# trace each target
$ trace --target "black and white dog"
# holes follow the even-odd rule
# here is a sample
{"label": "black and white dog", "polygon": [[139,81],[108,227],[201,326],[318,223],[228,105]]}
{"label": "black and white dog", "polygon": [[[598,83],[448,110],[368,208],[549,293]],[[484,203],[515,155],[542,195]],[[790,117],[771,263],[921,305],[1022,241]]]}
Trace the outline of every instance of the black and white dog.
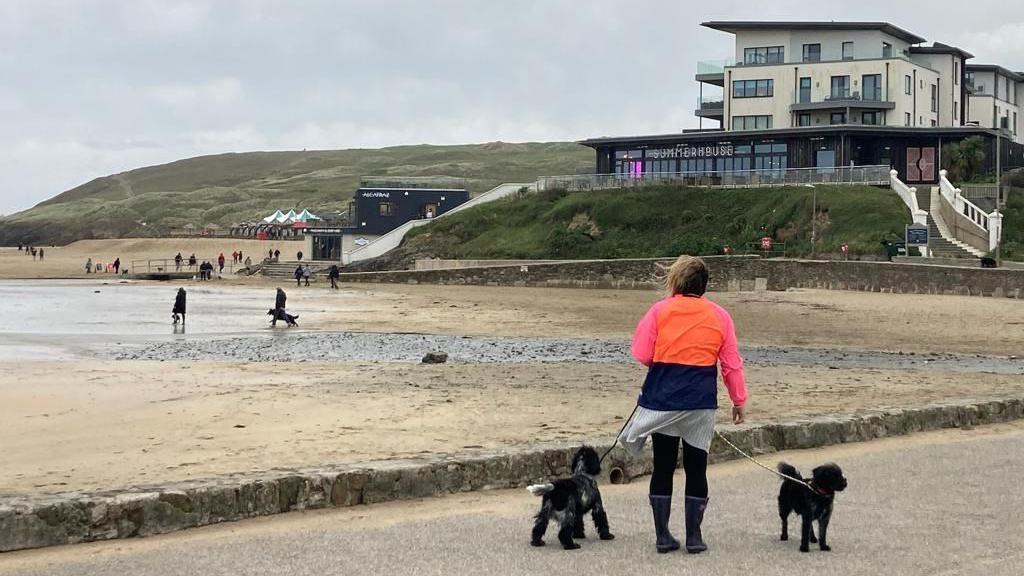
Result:
{"label": "black and white dog", "polygon": [[[818,543],[821,551],[831,550],[827,543],[827,530],[832,515],[835,492],[843,491],[847,486],[847,482],[840,467],[832,462],[813,469],[811,480],[804,480],[795,467],[781,461],[777,467],[779,473],[801,480],[801,482],[784,479],[778,497],[779,513],[782,523],[780,540],[784,541],[788,540],[788,515],[794,511],[802,517],[802,524],[800,552],[809,552],[809,543]],[[819,528],[819,537],[815,538],[812,522],[817,520]]]}
{"label": "black and white dog", "polygon": [[583,446],[575,454],[572,461],[572,477],[556,480],[550,483],[532,485],[527,488],[534,496],[543,496],[541,508],[535,517],[535,523],[532,531],[531,546],[544,546],[543,536],[551,519],[555,519],[559,524],[558,539],[565,550],[580,549],[580,545],[574,542],[574,538],[585,538],[583,517],[589,510],[601,540],[611,540],[615,537],[609,530],[608,520],[603,505],[596,478],[601,473],[600,460],[596,451],[592,447]]}

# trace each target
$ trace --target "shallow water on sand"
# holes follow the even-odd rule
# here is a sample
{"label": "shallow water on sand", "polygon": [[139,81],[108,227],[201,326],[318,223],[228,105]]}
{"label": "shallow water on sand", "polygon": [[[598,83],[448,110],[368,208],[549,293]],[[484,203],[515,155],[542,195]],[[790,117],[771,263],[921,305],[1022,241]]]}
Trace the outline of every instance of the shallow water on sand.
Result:
{"label": "shallow water on sand", "polygon": [[275,294],[274,289],[262,288],[256,289],[236,287],[220,288],[213,284],[186,283],[188,319],[183,332],[172,325],[171,310],[179,284],[152,285],[129,282],[63,281],[0,281],[0,300],[4,305],[0,320],[0,359],[54,359],[77,355],[98,345],[168,339],[185,339],[191,336],[235,335],[266,330],[268,324],[267,309],[273,306]]}

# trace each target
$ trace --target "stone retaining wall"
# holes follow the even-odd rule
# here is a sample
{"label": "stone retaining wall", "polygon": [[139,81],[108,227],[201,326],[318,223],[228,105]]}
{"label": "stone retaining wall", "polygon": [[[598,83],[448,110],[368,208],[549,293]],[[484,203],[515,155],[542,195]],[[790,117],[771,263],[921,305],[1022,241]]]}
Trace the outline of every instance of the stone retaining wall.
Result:
{"label": "stone retaining wall", "polygon": [[[552,444],[462,457],[447,457],[425,462],[388,462],[369,465],[301,470],[141,487],[123,491],[0,498],[0,551],[161,534],[187,528],[299,510],[349,506],[477,490],[520,487],[546,478],[565,475],[577,444]],[[967,401],[909,410],[892,410],[858,417],[822,417],[789,423],[727,427],[725,434],[734,444],[755,455],[783,450],[804,449],[952,427],[998,423],[1024,418],[1024,398],[975,402]],[[651,472],[650,454],[630,460],[621,449],[616,447],[604,464],[605,475],[617,468],[625,480]],[[739,456],[716,438],[711,450],[711,462],[734,459]],[[610,439],[594,444],[601,451],[608,447]]]}
{"label": "stone retaining wall", "polygon": [[[946,294],[1024,298],[1024,270],[968,268],[944,266],[855,261],[818,261],[779,259],[763,259],[755,256],[705,257],[711,270],[711,291],[732,291],[762,289],[812,288],[922,294]],[[665,259],[631,259],[627,260],[593,260],[512,266],[499,266],[457,269],[348,273],[340,275],[342,282],[393,283],[461,285],[598,288],[621,289],[651,289],[658,286],[659,265],[671,262]]]}

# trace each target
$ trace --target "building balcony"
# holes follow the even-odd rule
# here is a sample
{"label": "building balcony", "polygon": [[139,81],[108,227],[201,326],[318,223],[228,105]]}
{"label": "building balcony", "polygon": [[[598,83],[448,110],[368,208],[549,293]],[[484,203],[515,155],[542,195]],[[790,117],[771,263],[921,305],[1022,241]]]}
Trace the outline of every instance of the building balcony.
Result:
{"label": "building balcony", "polygon": [[714,96],[710,97],[704,97],[700,99],[699,106],[695,111],[695,116],[706,118],[715,119],[720,121],[724,119],[724,98],[720,96]]}
{"label": "building balcony", "polygon": [[699,61],[697,64],[697,72],[694,78],[699,82],[703,82],[724,88],[724,77],[725,67],[735,64],[732,60],[727,60],[705,61]]}
{"label": "building balcony", "polygon": [[822,100],[816,101],[797,102],[790,105],[790,110],[794,112],[819,111],[846,109],[875,110],[891,110],[895,108],[895,102],[882,100],[880,96],[865,98],[857,92],[846,94],[829,95]]}

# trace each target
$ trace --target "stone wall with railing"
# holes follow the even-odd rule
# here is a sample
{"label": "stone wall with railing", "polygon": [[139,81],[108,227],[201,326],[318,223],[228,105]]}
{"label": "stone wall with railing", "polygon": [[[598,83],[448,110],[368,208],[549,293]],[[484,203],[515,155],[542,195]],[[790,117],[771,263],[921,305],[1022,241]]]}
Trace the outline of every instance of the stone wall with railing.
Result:
{"label": "stone wall with railing", "polygon": [[948,180],[946,171],[941,169],[939,181],[939,212],[951,234],[958,240],[982,252],[989,252],[995,249],[1001,236],[1002,216],[998,211],[987,213],[965,197],[960,189],[956,187]]}

